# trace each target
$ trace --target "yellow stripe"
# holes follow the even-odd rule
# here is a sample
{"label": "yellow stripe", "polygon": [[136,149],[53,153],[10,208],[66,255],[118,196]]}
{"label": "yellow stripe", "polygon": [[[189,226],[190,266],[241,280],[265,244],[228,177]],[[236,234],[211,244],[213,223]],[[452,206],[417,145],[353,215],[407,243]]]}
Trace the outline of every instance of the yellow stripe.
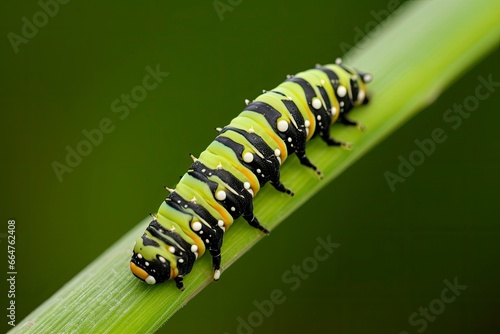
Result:
{"label": "yellow stripe", "polygon": [[149,275],[146,271],[136,265],[132,262],[130,262],[130,269],[132,273],[143,280],[145,280]]}

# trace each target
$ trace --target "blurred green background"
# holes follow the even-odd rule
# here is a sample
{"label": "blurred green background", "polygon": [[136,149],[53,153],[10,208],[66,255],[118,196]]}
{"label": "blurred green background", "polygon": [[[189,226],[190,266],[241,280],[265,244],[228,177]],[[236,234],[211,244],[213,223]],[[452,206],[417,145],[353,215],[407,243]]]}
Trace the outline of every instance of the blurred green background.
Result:
{"label": "blurred green background", "polygon": [[[3,267],[7,273],[5,236],[8,219],[16,219],[17,284],[16,289],[17,323],[143,218],[157,208],[166,194],[163,185],[173,186],[190,164],[188,152],[200,153],[215,136],[214,127],[226,125],[243,108],[243,101],[279,84],[286,75],[307,69],[318,63],[330,63],[379,22],[398,1],[309,1],[269,2],[261,0],[232,2],[231,8],[219,17],[212,1],[159,3],[116,2],[110,3],[72,1],[64,5],[15,53],[7,35],[11,32],[20,35],[25,16],[33,23],[33,15],[42,9],[35,0],[1,4],[1,24],[3,35],[1,77],[2,197],[1,224]],[[468,72],[430,106],[320,192],[227,271],[219,283],[210,285],[167,323],[159,332],[237,333],[238,317],[246,319],[257,309],[252,302],[267,300],[274,289],[284,290],[286,299],[253,333],[327,332],[332,333],[417,333],[417,329],[429,333],[498,333],[500,297],[498,199],[500,158],[495,137],[500,118],[500,93],[496,91],[454,131],[442,118],[445,111],[474,93],[480,75],[500,81],[499,54],[497,50]],[[383,173],[397,170],[399,154],[407,157],[416,148],[414,140],[428,138],[433,130],[441,127],[449,138],[403,183],[391,193]],[[313,254],[317,237],[329,236],[342,246],[293,292],[282,280],[283,273]],[[52,167],[53,161],[64,163],[67,145],[74,149],[85,138],[82,131],[96,129],[103,118],[111,119],[113,128],[74,169],[59,181]],[[111,103],[141,84],[148,67],[158,66],[169,75],[127,114],[113,112]],[[421,307],[438,306],[445,280],[454,281],[468,288],[433,319],[417,315],[412,326],[407,319]],[[0,292],[3,310],[8,306],[7,287],[3,278]],[[0,330],[10,329],[4,315]]]}

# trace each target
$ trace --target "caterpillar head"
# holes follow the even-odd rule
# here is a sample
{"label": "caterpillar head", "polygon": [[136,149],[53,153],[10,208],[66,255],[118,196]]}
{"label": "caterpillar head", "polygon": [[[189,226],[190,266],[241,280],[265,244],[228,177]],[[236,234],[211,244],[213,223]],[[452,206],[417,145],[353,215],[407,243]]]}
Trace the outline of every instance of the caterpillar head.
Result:
{"label": "caterpillar head", "polygon": [[[335,64],[341,68],[347,73],[351,75],[350,82],[350,92],[353,105],[356,106],[369,103],[369,99],[366,88],[366,84],[370,83],[373,79],[373,76],[371,74],[359,71],[343,63],[342,58],[336,58]],[[346,95],[347,91],[345,88],[347,83],[345,81],[343,91],[337,91],[341,97]]]}
{"label": "caterpillar head", "polygon": [[135,276],[140,279],[149,284],[157,284],[169,280],[173,273],[168,259],[167,252],[161,245],[147,235],[149,233],[144,233],[141,237],[137,239],[133,250],[133,254],[130,263],[130,269]]}
{"label": "caterpillar head", "polygon": [[156,284],[164,282],[171,279],[181,282],[181,277],[190,272],[197,256],[197,246],[192,246],[182,239],[180,235],[174,231],[165,229],[155,218],[150,224],[143,235],[137,239],[133,250],[133,254],[130,263],[130,271],[138,278],[149,284]]}
{"label": "caterpillar head", "polygon": [[366,84],[370,83],[373,79],[373,77],[370,73],[366,73],[355,70],[356,73],[358,78],[358,85],[359,89],[357,94],[358,95],[353,97],[355,106],[367,104],[369,101],[369,97],[367,93],[366,86]]}

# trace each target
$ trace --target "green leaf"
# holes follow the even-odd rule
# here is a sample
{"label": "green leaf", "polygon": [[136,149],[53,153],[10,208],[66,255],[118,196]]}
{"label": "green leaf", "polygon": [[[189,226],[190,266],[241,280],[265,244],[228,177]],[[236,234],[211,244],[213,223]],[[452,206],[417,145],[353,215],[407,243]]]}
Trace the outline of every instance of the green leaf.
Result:
{"label": "green leaf", "polygon": [[[256,214],[266,227],[272,230],[292,212],[355,161],[431,102],[460,75],[483,57],[500,42],[500,2],[496,0],[478,0],[474,1],[411,1],[372,33],[345,58],[346,63],[373,74],[375,81],[368,86],[372,99],[370,106],[353,111],[353,117],[366,125],[367,130],[362,133],[353,128],[335,127],[332,131],[335,138],[348,138],[353,144],[353,151],[325,147],[321,140],[313,140],[308,146],[308,155],[322,170],[325,176],[321,182],[298,165],[297,159],[289,159],[283,167],[282,175],[287,181],[287,187],[295,191],[296,196],[292,198],[276,192],[272,187],[265,187],[255,200]],[[186,290],[180,293],[173,284],[149,286],[134,278],[128,270],[128,263],[134,241],[143,231],[149,222],[149,217],[123,237],[12,330],[11,333],[116,332],[131,332],[142,333],[155,331],[204,287],[212,281],[212,271],[209,255],[202,258],[185,280]],[[264,236],[258,231],[248,227],[246,223],[237,223],[228,231],[223,248],[223,268],[226,269]],[[335,150],[335,154],[325,154],[326,150]]]}

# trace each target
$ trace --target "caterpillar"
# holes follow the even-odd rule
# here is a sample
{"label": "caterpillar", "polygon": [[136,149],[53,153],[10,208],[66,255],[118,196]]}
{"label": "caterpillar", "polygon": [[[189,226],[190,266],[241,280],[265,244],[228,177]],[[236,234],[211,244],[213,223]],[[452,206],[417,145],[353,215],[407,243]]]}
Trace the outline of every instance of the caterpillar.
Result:
{"label": "caterpillar", "polygon": [[336,122],[364,129],[361,124],[350,119],[347,114],[355,107],[368,103],[369,99],[365,87],[373,78],[370,74],[357,71],[337,58],[334,64],[318,65],[312,69],[287,77],[286,81],[269,91],[265,91],[253,101],[245,100],[246,108],[226,126],[218,129],[219,135],[197,159],[191,155],[193,163],[174,189],[166,188],[169,193],[143,234],[136,241],[130,263],[130,270],[135,276],[149,284],[158,284],[173,278],[179,290],[184,290],[183,278],[191,271],[196,260],[208,250],[212,258],[214,280],[220,279],[221,250],[224,233],[240,215],[253,227],[265,233],[270,233],[258,220],[253,212],[253,199],[261,188],[268,182],[277,190],[291,196],[295,195],[280,180],[280,167],[291,154],[295,153],[301,164],[311,169],[321,178],[321,172],[306,156],[306,142],[318,134],[328,146],[339,146],[350,149],[350,144],[333,139],[330,135],[330,126]]}

